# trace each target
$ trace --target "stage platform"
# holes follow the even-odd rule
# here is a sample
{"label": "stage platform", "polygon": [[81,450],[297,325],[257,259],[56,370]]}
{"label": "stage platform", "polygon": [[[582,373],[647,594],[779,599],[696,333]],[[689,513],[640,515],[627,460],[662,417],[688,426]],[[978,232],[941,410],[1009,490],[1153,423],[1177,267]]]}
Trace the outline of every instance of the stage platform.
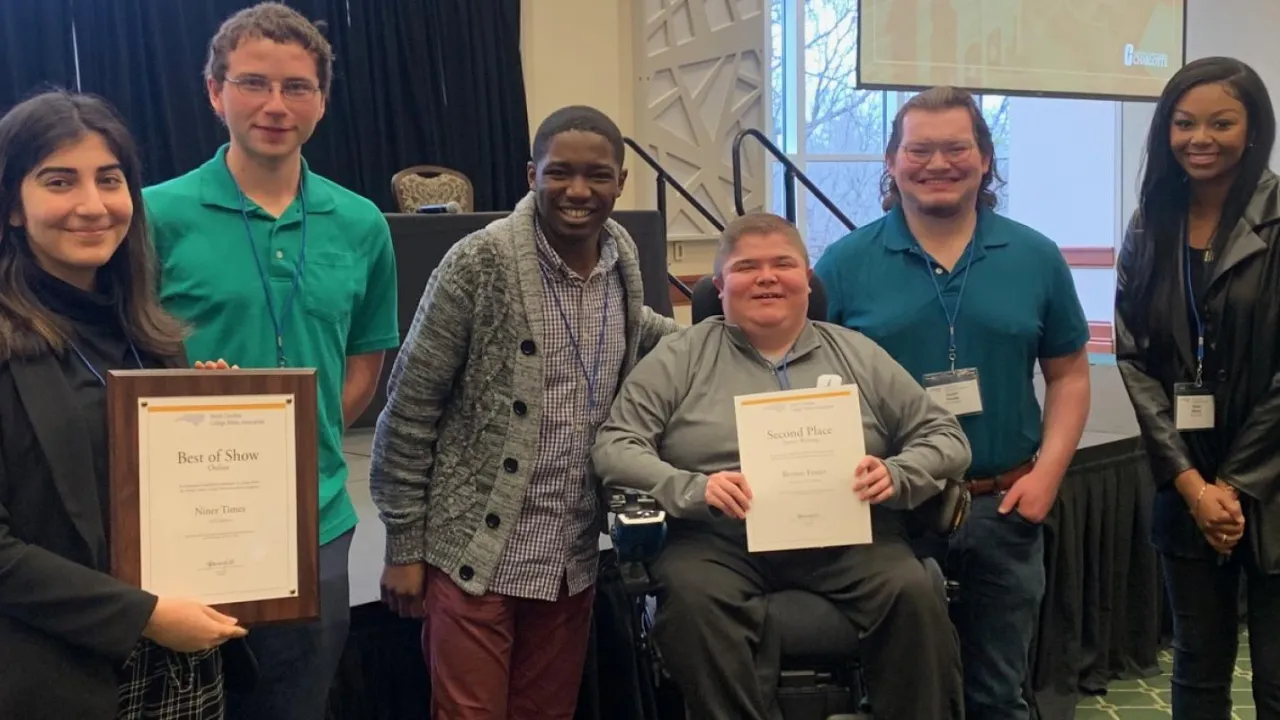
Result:
{"label": "stage platform", "polygon": [[[1159,620],[1163,597],[1155,556],[1147,542],[1152,486],[1137,437],[1137,424],[1115,364],[1101,363],[1092,366],[1092,408],[1084,437],[1055,509],[1045,523],[1047,589],[1035,654],[1033,685],[1043,719],[1071,718],[1079,695],[1103,691],[1110,680],[1154,675],[1161,629]],[[360,517],[350,558],[352,634],[331,702],[330,720],[413,717],[424,705],[423,668],[417,648],[416,624],[390,617],[378,604],[385,537],[369,494],[368,478],[372,429],[356,429],[347,435],[345,449],[350,468],[349,489]],[[613,719],[602,704],[579,711],[578,720]],[[608,661],[600,660],[599,687],[617,683],[603,676]],[[595,651],[602,655],[619,651],[599,644]]]}

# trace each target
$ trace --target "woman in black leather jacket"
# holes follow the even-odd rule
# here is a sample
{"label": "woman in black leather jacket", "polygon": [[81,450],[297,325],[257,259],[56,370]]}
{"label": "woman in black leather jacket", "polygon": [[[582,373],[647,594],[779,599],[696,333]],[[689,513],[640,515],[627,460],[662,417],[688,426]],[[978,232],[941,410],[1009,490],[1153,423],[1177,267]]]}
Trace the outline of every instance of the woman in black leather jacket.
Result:
{"label": "woman in black leather jacket", "polygon": [[1119,260],[1115,320],[1118,363],[1141,428],[1157,488],[1153,519],[1153,541],[1160,554],[1174,617],[1173,717],[1212,720],[1231,718],[1231,681],[1237,650],[1240,572],[1246,576],[1255,704],[1260,718],[1280,719],[1280,564],[1280,329],[1280,186],[1268,166],[1275,139],[1275,115],[1266,89],[1254,70],[1232,58],[1208,58],[1188,64],[1171,79],[1157,105],[1150,131],[1138,209],[1126,233]]}

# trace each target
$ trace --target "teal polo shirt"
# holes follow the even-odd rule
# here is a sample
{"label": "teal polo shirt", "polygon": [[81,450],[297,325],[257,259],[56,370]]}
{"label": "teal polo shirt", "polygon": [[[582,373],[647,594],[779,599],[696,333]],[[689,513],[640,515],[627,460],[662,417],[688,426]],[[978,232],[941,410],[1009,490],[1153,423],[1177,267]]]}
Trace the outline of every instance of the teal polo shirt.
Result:
{"label": "teal polo shirt", "polygon": [[1035,230],[988,210],[980,211],[966,280],[964,255],[949,274],[925,256],[909,231],[902,209],[895,208],[882,218],[860,228],[827,248],[814,269],[829,296],[829,321],[860,331],[876,341],[923,385],[924,375],[950,370],[948,317],[939,298],[939,289],[952,313],[961,299],[956,319],[956,369],[977,368],[983,412],[959,418],[974,451],[969,476],[983,477],[1006,471],[1032,458],[1041,446],[1042,412],[1034,390],[1033,375],[1038,359],[1066,356],[1087,346],[1089,330],[1069,268],[1057,245]]}
{"label": "teal polo shirt", "polygon": [[[226,145],[210,161],[185,175],[144,190],[143,196],[159,261],[161,302],[166,309],[189,325],[188,354],[191,361],[224,359],[243,368],[277,368],[277,334],[259,268],[268,275],[274,308],[282,320],[283,353],[289,367],[316,368],[318,397],[319,541],[323,545],[353,528],[358,520],[345,486],[348,472],[341,446],[345,427],[341,402],[347,357],[397,347],[399,339],[395,261],[388,223],[374,204],[302,166],[304,192],[276,219],[245,197],[252,246],[246,228],[238,189],[225,163]],[[305,261],[292,302],[288,303],[302,246],[302,198],[306,209]]]}

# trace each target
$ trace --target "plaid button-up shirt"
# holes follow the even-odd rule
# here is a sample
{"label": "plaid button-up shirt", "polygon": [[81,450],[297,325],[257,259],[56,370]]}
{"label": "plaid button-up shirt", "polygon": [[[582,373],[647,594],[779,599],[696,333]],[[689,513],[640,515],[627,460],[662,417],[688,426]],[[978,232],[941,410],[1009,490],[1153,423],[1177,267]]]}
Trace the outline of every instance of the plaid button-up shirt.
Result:
{"label": "plaid button-up shirt", "polygon": [[590,451],[598,427],[608,416],[626,352],[626,307],[624,286],[617,270],[618,251],[614,239],[605,232],[597,265],[585,280],[570,269],[552,248],[535,221],[535,234],[544,290],[543,335],[538,347],[544,348],[544,412],[540,427],[537,454],[517,526],[512,532],[489,588],[492,593],[551,602],[559,597],[562,580],[571,596],[589,587],[595,580],[599,557],[598,496],[588,469]]}

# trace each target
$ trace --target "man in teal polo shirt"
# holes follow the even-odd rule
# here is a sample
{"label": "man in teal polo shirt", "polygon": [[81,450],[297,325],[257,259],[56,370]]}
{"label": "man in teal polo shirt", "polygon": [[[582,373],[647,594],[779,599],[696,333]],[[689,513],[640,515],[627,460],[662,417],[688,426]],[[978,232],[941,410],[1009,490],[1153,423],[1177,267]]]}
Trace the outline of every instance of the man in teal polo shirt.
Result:
{"label": "man in teal polo shirt", "polygon": [[[859,330],[882,346],[926,387],[937,402],[958,416],[973,449],[973,462],[966,477],[974,502],[968,521],[953,539],[947,555],[947,573],[961,588],[951,613],[960,635],[965,676],[966,716],[971,720],[1025,720],[1031,713],[1024,691],[1029,672],[1029,655],[1045,585],[1042,527],[1080,438],[1089,409],[1088,327],[1069,270],[1057,245],[1036,231],[996,214],[992,181],[997,178],[991,132],[970,94],[950,88],[933,88],[914,97],[898,112],[886,153],[885,216],[828,247],[815,269],[829,293],[829,321]],[[1032,379],[1037,362],[1047,382],[1043,418]]]}
{"label": "man in teal polo shirt", "polygon": [[343,430],[366,408],[376,389],[385,351],[398,345],[395,265],[389,230],[383,215],[371,202],[310,171],[300,152],[322,116],[332,74],[331,46],[309,21],[281,4],[264,3],[228,18],[211,42],[206,77],[211,103],[230,131],[230,142],[197,170],[143,192],[161,265],[161,297],[166,308],[191,325],[188,354],[194,360],[225,359],[244,368],[307,367],[317,369],[319,445],[319,517],[321,620],[314,623],[253,628],[248,639],[260,666],[261,678],[251,694],[229,692],[228,717],[321,720],[349,626],[348,553],[357,516],[346,490],[347,469],[342,452]]}

